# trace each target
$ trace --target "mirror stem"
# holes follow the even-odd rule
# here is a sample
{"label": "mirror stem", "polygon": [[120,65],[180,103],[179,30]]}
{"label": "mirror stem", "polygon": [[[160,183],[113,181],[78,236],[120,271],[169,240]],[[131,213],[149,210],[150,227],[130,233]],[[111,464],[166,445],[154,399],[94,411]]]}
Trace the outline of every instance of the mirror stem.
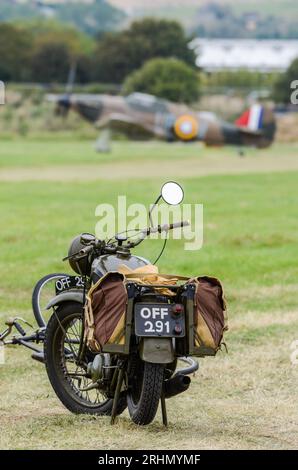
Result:
{"label": "mirror stem", "polygon": [[154,227],[153,226],[152,216],[151,215],[155,207],[156,207],[162,196],[161,194],[160,194],[157,199],[151,207],[149,213],[149,214],[150,227]]}

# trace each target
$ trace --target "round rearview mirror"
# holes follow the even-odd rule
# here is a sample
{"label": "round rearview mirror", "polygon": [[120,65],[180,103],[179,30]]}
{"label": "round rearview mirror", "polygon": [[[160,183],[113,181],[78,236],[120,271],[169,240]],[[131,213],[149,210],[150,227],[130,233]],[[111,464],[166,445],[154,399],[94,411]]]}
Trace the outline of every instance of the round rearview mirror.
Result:
{"label": "round rearview mirror", "polygon": [[181,203],[184,197],[184,193],[182,188],[179,184],[175,182],[169,181],[164,184],[162,188],[161,193],[163,199],[167,204],[172,205],[177,205]]}

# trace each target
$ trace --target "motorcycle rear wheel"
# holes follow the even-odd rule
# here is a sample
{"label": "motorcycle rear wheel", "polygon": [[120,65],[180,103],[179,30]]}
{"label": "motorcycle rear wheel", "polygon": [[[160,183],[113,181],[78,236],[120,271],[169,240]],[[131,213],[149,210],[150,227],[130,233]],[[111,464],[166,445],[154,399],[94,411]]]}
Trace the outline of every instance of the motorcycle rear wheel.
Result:
{"label": "motorcycle rear wheel", "polygon": [[163,388],[165,369],[164,364],[155,364],[146,362],[139,360],[135,370],[134,376],[131,381],[127,395],[127,403],[130,416],[134,423],[140,425],[147,425],[152,422],[156,415]]}

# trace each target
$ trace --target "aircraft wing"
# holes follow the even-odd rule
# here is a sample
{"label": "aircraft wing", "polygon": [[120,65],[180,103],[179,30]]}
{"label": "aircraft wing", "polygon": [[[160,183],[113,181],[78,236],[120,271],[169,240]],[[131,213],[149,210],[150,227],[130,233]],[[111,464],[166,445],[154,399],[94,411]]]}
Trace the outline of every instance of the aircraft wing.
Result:
{"label": "aircraft wing", "polygon": [[119,122],[119,123],[123,122],[127,124],[137,125],[140,126],[140,124],[126,114],[116,113],[111,113],[113,114],[108,114],[104,116],[96,122],[96,126],[100,128],[101,128],[105,127],[114,122],[114,123]]}
{"label": "aircraft wing", "polygon": [[152,136],[154,133],[150,126],[146,126],[142,121],[138,120],[131,116],[127,114],[121,113],[108,113],[102,116],[96,123],[96,127],[100,129],[110,127],[111,129],[115,128],[115,130],[122,130],[129,133],[137,136],[142,134],[145,137]]}

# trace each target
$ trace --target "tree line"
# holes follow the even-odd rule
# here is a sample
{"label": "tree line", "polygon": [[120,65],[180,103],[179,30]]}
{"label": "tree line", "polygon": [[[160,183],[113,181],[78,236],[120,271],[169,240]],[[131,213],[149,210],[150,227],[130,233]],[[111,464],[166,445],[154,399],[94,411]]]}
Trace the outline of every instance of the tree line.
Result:
{"label": "tree line", "polygon": [[[95,37],[87,35],[76,29],[54,22],[33,21],[22,24],[0,23],[0,79],[7,82],[30,82],[46,84],[55,83],[66,83],[70,71],[74,66],[76,70],[76,84],[86,84],[94,82],[123,85],[125,90],[143,90],[143,82],[147,84],[147,91],[172,100],[191,102],[199,97],[199,81],[194,52],[188,48],[189,39],[180,24],[175,21],[152,19],[151,18],[133,22],[130,27],[122,31],[99,34]],[[141,69],[145,65],[146,81]]]}
{"label": "tree line", "polygon": [[146,19],[139,21],[133,22],[129,28],[123,31],[100,34],[93,38],[73,28],[54,22],[33,21],[22,24],[0,23],[0,78],[5,81],[27,81],[45,83],[55,82],[62,83],[66,81],[71,64],[77,63],[77,83],[86,83],[94,81],[120,84],[133,71],[141,67],[146,61],[155,57],[175,57],[194,67],[195,55],[188,47],[188,39],[179,23],[173,21]]}
{"label": "tree line", "polygon": [[195,66],[195,54],[188,46],[189,39],[181,25],[175,21],[146,18],[132,23],[128,29],[116,32],[101,33],[93,37],[74,28],[54,21],[43,21],[37,20],[24,23],[0,23],[0,80],[7,82],[26,82],[46,84],[56,83],[61,84],[66,83],[71,69],[75,66],[76,70],[75,82],[79,85],[91,83],[112,84],[120,86],[125,94],[134,91],[148,92],[173,101],[191,103],[197,101],[201,93],[200,76],[204,86],[219,86],[230,88],[238,86],[257,89],[261,86],[271,89],[277,102],[289,102],[291,80],[298,79],[297,60],[293,63],[287,72],[275,78],[253,75],[249,71],[223,72],[214,76],[203,76]]}

